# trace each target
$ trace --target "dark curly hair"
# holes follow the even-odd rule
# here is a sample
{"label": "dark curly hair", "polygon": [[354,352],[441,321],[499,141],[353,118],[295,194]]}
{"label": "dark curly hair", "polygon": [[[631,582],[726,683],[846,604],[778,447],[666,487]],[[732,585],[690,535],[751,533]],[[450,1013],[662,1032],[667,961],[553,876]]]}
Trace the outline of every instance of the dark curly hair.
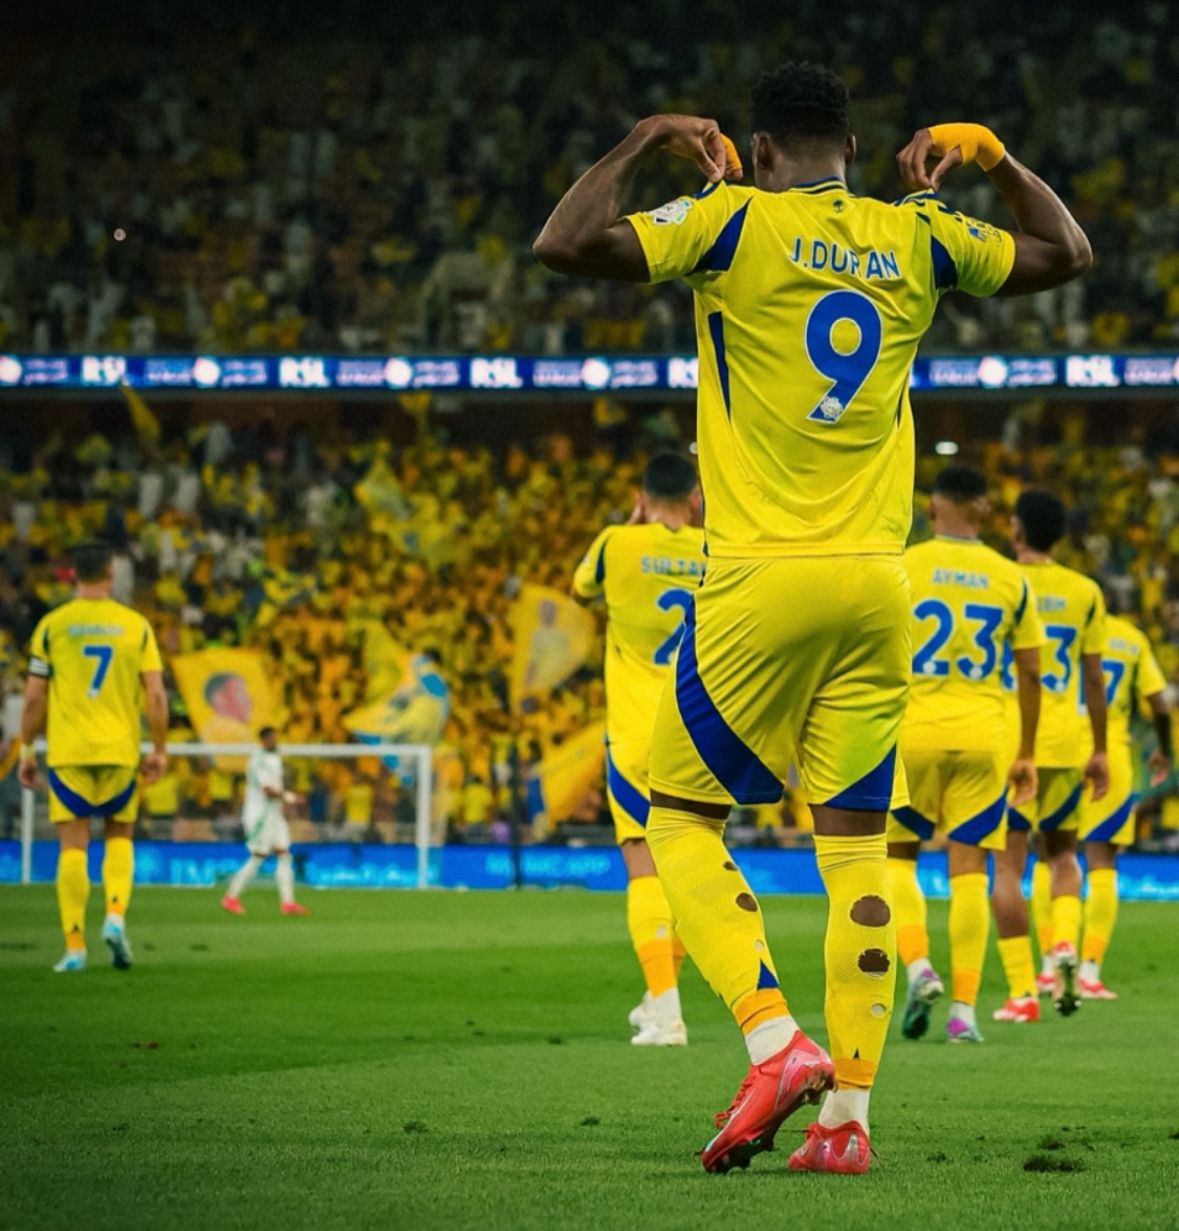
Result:
{"label": "dark curly hair", "polygon": [[1036,551],[1048,552],[1065,533],[1066,525],[1066,512],[1064,504],[1053,494],[1039,490],[1026,490],[1018,497],[1014,507],[1014,513],[1022,525],[1026,542]]}
{"label": "dark curly hair", "polygon": [[751,103],[752,130],[767,133],[780,145],[817,142],[842,144],[848,136],[848,91],[842,80],[829,68],[809,63],[787,62],[761,76],[753,88]]}
{"label": "dark curly hair", "polygon": [[967,465],[955,464],[943,468],[936,476],[933,487],[934,492],[948,497],[958,502],[968,502],[987,495],[987,480],[982,472]]}
{"label": "dark curly hair", "polygon": [[688,459],[679,454],[671,452],[661,452],[651,458],[644,469],[641,484],[643,492],[657,499],[681,500],[690,495],[699,482],[695,466]]}

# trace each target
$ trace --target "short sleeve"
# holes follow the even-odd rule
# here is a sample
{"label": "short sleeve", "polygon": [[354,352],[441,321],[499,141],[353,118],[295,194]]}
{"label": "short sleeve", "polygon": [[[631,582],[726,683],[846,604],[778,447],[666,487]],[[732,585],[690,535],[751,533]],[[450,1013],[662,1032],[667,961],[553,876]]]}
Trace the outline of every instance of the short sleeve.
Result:
{"label": "short sleeve", "polygon": [[1007,281],[1014,263],[1015,245],[1011,233],[982,221],[954,211],[931,195],[926,195],[913,202],[929,225],[934,280],[938,291],[958,290],[979,298],[994,295]]}
{"label": "short sleeve", "polygon": [[1020,650],[1040,647],[1044,641],[1044,633],[1030,586],[1025,578],[1020,578],[1021,588],[1020,595],[1015,611],[1010,643],[1013,650]]}
{"label": "short sleeve", "polygon": [[1148,698],[1166,690],[1167,680],[1154,654],[1146,637],[1142,636],[1136,683],[1136,693],[1141,698]]}
{"label": "short sleeve", "polygon": [[1106,609],[1104,598],[1099,587],[1095,583],[1092,588],[1093,599],[1082,635],[1081,654],[1101,654],[1105,649],[1107,640]]}
{"label": "short sleeve", "polygon": [[608,527],[598,535],[575,570],[573,581],[573,592],[580,597],[590,599],[602,596],[605,578],[606,560],[606,547],[611,531]]}
{"label": "short sleeve", "polygon": [[52,669],[49,645],[49,626],[48,617],[43,617],[36,627],[30,641],[28,673],[41,678],[48,678],[52,676]]}
{"label": "short sleeve", "polygon": [[627,220],[633,227],[645,254],[650,282],[655,283],[705,272],[723,272],[731,262],[753,191],[721,182],[709,186],[694,196],[679,197],[654,210],[628,215]]}
{"label": "short sleeve", "polygon": [[141,649],[140,672],[162,671],[162,662],[157,642],[153,631],[149,623],[145,619]]}

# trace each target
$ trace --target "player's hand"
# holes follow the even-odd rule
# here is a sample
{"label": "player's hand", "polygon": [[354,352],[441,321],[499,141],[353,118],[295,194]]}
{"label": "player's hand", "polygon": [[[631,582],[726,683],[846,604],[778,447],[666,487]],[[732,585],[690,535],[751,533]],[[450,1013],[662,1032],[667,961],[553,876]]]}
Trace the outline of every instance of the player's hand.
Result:
{"label": "player's hand", "polygon": [[1010,804],[1014,806],[1025,804],[1035,796],[1038,785],[1038,777],[1033,758],[1017,758],[1012,764],[1008,773],[1008,783],[1011,790]]}
{"label": "player's hand", "polygon": [[156,782],[163,776],[167,767],[167,753],[162,750],[153,750],[144,757],[141,764],[141,768],[145,782],[149,784]]}
{"label": "player's hand", "polygon": [[1172,771],[1171,759],[1159,748],[1155,748],[1148,759],[1148,767],[1150,771],[1150,786],[1157,786],[1164,782],[1170,775]]}
{"label": "player's hand", "polygon": [[693,161],[709,181],[714,183],[724,179],[743,179],[743,169],[734,144],[722,134],[716,121],[699,117],[674,114],[653,116],[641,123],[650,126],[656,146]]}
{"label": "player's hand", "polygon": [[1109,787],[1109,767],[1106,753],[1095,751],[1090,757],[1083,771],[1083,779],[1091,784],[1091,799],[1095,802],[1101,799],[1107,794]]}
{"label": "player's hand", "polygon": [[19,763],[18,770],[18,780],[21,786],[26,789],[32,789],[36,786],[37,770],[37,764],[35,758],[22,758]]}
{"label": "player's hand", "polygon": [[[929,128],[922,128],[916,132],[911,140],[896,156],[899,171],[903,183],[911,190],[937,190],[945,174],[953,168],[962,165],[962,151],[957,145],[945,151],[935,143]],[[927,170],[927,162],[933,158],[939,159],[931,171]]]}

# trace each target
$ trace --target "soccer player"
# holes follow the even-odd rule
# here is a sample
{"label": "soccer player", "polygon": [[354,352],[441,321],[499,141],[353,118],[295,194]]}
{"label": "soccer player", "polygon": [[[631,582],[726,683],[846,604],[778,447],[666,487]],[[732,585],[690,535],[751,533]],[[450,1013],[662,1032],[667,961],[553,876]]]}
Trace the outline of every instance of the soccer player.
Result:
{"label": "soccer player", "polygon": [[239,898],[267,857],[273,853],[276,858],[275,881],[280,900],[280,913],[286,915],[309,915],[309,909],[295,901],[289,827],[283,812],[283,804],[297,802],[298,796],[284,789],[282,759],[277,750],[277,732],[273,726],[264,726],[259,734],[260,746],[253,751],[247,764],[242,820],[249,857],[234,874],[220,904],[226,911],[239,915],[246,913]]}
{"label": "soccer player", "polygon": [[1029,831],[1036,831],[1051,876],[1049,948],[1056,1010],[1070,1016],[1080,1004],[1077,989],[1077,949],[1081,920],[1081,874],[1076,852],[1083,783],[1089,783],[1094,804],[1105,796],[1110,779],[1106,750],[1106,705],[1102,658],[1106,637],[1105,603],[1099,586],[1090,579],[1053,561],[1050,552],[1065,532],[1065,506],[1051,493],[1029,490],[1018,496],[1011,525],[1016,557],[1034,593],[1046,636],[1041,653],[1041,715],[1036,744],[1037,791],[1032,801],[1011,808],[1005,851],[996,858],[993,901],[1010,998],[993,1016],[998,1021],[1033,1021],[1038,1015],[1026,911],[1019,885],[1026,862]]}
{"label": "soccer player", "polygon": [[[898,156],[903,178],[918,193],[893,206],[850,194],[845,175],[856,154],[843,82],[826,68],[787,63],[759,80],[752,96],[752,188],[725,181],[744,174],[713,119],[671,115],[648,117],[565,193],[533,246],[540,259],[556,271],[642,283],[682,278],[694,290],[699,359],[698,436],[709,568],[688,615],[674,675],[661,697],[652,746],[647,840],[685,947],[743,1031],[751,1067],[700,1159],[708,1171],[727,1171],[770,1147],[785,1117],[836,1084],[790,1165],[796,1169],[860,1172],[868,1167],[868,1102],[891,1015],[896,940],[887,884],[885,825],[896,774],[896,742],[909,688],[909,588],[900,558],[911,523],[914,444],[908,390],[911,361],[943,293],[955,289],[977,295],[1032,292],[1077,278],[1092,261],[1085,235],[1053,192],[978,124],[922,128]],[[828,894],[826,1019],[833,1059],[798,1029],[780,988],[757,901],[724,847],[723,823],[733,803],[774,802],[793,760],[813,812],[817,862]],[[623,218],[622,195],[640,164],[664,149],[694,160],[710,181],[703,192]],[[935,190],[950,167],[979,160],[1018,223],[1014,234],[957,214],[937,199]]]}
{"label": "soccer player", "polygon": [[[1009,786],[1015,803],[1024,803],[1035,795],[1034,745],[1040,702],[1040,647],[1044,638],[1029,587],[1018,566],[979,541],[979,530],[989,510],[984,474],[967,466],[951,465],[937,476],[929,503],[935,538],[907,550],[904,559],[912,592],[914,649],[911,693],[901,733],[900,746],[911,802],[895,809],[889,827],[889,868],[899,956],[908,973],[908,992],[902,1023],[904,1037],[919,1038],[928,1030],[931,1006],[945,989],[930,963],[925,900],[916,878],[920,843],[939,831],[946,835],[950,886],[949,924],[952,996],[946,1035],[951,1042],[983,1042],[974,1016],[989,928],[987,852],[1004,848]],[[1002,676],[1007,663],[1013,663],[1018,680],[1018,745],[1014,759],[1009,758]]]}
{"label": "soccer player", "polygon": [[672,453],[660,453],[647,462],[631,524],[608,527],[597,536],[575,573],[572,592],[581,601],[604,597],[608,620],[605,671],[607,696],[607,796],[627,874],[627,926],[647,986],[642,1001],[630,1014],[636,1045],[684,1045],[687,1041],[676,978],[684,949],[676,937],[672,913],[647,846],[645,833],[649,812],[648,764],[656,711],[682,633],[684,618],[704,571],[703,536],[699,526],[700,500],[697,473],[691,461]]}
{"label": "soccer player", "polygon": [[[132,834],[138,810],[138,775],[141,765],[146,782],[155,782],[166,769],[167,702],[160,655],[153,631],[144,617],[111,598],[111,549],[104,541],[87,541],[72,551],[76,596],[42,618],[32,636],[21,726],[22,742],[19,776],[22,787],[33,788],[36,776],[34,739],[46,727],[50,819],[55,825],[59,842],[56,888],[66,952],[53,969],[57,972],[81,971],[86,967],[85,914],[89,893],[87,854],[92,818],[103,818],[105,843],[101,875],[106,897],[102,935],[117,969],[129,969],[133,958],[125,927],[134,873]],[[146,711],[152,750],[140,759],[140,708]]]}
{"label": "soccer player", "polygon": [[1116,920],[1118,898],[1116,863],[1120,849],[1133,842],[1136,802],[1130,720],[1136,706],[1144,700],[1151,712],[1159,743],[1150,756],[1151,785],[1158,785],[1170,775],[1173,761],[1172,734],[1165,679],[1144,633],[1134,624],[1118,614],[1107,618],[1107,639],[1102,659],[1108,709],[1109,792],[1103,800],[1084,799],[1081,810],[1081,832],[1086,860],[1088,888],[1085,906],[1078,985],[1082,999],[1113,1000],[1118,996],[1102,983],[1101,967]]}

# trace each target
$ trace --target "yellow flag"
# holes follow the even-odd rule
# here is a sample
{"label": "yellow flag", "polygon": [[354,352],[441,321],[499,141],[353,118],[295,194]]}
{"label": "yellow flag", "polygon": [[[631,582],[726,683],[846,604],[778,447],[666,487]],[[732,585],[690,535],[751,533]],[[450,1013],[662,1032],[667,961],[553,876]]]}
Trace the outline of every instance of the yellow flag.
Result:
{"label": "yellow flag", "polygon": [[386,626],[376,619],[361,619],[350,625],[350,632],[359,632],[363,638],[363,654],[366,679],[365,700],[372,701],[385,698],[405,685],[411,678],[410,656],[407,650],[395,640]]}
{"label": "yellow flag", "polygon": [[[263,727],[277,723],[277,710],[262,655],[253,649],[213,648],[171,657],[172,671],[188,711],[189,719],[200,741],[212,743],[254,742]],[[231,769],[245,767],[242,758],[218,758],[218,768]]]}
{"label": "yellow flag", "polygon": [[570,597],[552,588],[525,583],[513,606],[511,616],[514,644],[510,675],[511,704],[518,709],[530,709],[585,664],[594,648],[595,628],[593,617]]}
{"label": "yellow flag", "polygon": [[128,406],[133,426],[141,444],[153,445],[158,442],[161,432],[161,426],[158,419],[137,391],[124,381],[119,384]]}
{"label": "yellow flag", "polygon": [[602,775],[605,753],[605,723],[597,722],[557,746],[539,763],[534,774],[525,783],[527,809],[530,821],[539,821],[548,828],[573,816],[588,794],[598,786]]}
{"label": "yellow flag", "polygon": [[418,654],[407,660],[407,677],[394,689],[370,699],[366,704],[344,716],[342,724],[359,738],[389,742],[434,745],[441,737],[450,708],[449,691],[433,660],[427,654]]}

